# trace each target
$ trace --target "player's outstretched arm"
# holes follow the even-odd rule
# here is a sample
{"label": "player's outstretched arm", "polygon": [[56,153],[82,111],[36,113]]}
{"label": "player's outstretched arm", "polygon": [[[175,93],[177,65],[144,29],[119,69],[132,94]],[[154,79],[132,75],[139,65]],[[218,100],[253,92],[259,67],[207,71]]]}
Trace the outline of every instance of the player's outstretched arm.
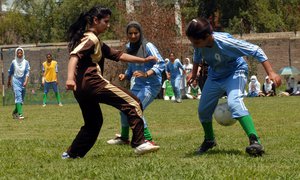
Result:
{"label": "player's outstretched arm", "polygon": [[262,63],[262,64],[264,68],[270,79],[274,82],[276,87],[279,87],[281,84],[281,79],[279,75],[273,71],[272,67],[269,61],[267,60],[263,62]]}

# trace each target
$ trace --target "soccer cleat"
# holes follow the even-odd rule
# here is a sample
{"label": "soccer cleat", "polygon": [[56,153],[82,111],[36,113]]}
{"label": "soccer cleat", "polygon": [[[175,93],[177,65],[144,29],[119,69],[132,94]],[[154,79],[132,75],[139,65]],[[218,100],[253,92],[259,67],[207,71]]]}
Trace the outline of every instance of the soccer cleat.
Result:
{"label": "soccer cleat", "polygon": [[62,159],[70,159],[71,158],[67,152],[63,152],[63,154],[61,156]]}
{"label": "soccer cleat", "polygon": [[18,115],[19,116],[17,112],[13,112],[12,115],[13,119],[18,119]]}
{"label": "soccer cleat", "polygon": [[130,141],[128,140],[124,140],[120,137],[122,136],[118,134],[115,135],[117,136],[113,139],[108,140],[107,143],[111,145],[126,145],[130,144]]}
{"label": "soccer cleat", "polygon": [[46,104],[43,104],[42,107],[46,107]]}
{"label": "soccer cleat", "polygon": [[152,152],[157,151],[160,147],[161,146],[153,145],[153,144],[149,142],[146,142],[142,144],[137,147],[136,147],[134,152],[139,155],[141,155]]}
{"label": "soccer cleat", "polygon": [[24,118],[25,117],[21,114],[19,115],[18,116],[18,120],[23,120]]}
{"label": "soccer cleat", "polygon": [[60,106],[63,106],[63,104],[61,103],[57,104]]}
{"label": "soccer cleat", "polygon": [[216,140],[214,139],[212,140],[204,139],[203,143],[201,145],[197,151],[196,152],[197,155],[201,155],[208,151],[210,149],[217,145]]}
{"label": "soccer cleat", "polygon": [[262,153],[263,155],[265,151],[264,150],[263,146],[258,142],[258,138],[254,135],[252,133],[249,137],[250,144],[247,148],[246,146],[246,152],[251,156],[257,157],[258,156],[262,156]]}

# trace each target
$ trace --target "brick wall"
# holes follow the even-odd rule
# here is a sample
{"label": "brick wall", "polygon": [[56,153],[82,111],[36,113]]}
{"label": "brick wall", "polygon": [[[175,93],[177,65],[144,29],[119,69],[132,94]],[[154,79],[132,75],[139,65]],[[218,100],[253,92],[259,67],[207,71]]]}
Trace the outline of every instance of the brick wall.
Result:
{"label": "brick wall", "polygon": [[[252,34],[235,37],[246,40],[254,43],[260,45],[268,57],[276,73],[281,68],[289,65],[289,58],[291,61],[291,65],[300,69],[300,38],[298,32],[296,36],[293,32],[289,32],[285,33],[272,33]],[[68,52],[67,53],[66,43],[57,43],[55,44],[40,44],[39,46],[33,45],[21,45],[24,49],[27,61],[29,60],[31,67],[30,83],[35,86],[39,86],[41,81],[41,65],[44,60],[47,53],[52,53],[54,58],[58,61],[59,69],[59,73],[60,87],[63,88],[67,74]],[[116,84],[127,86],[129,82],[125,82],[120,83],[118,79],[118,74],[124,72],[126,65],[125,63],[106,60],[104,74],[105,78]],[[1,63],[1,69],[3,66],[5,85],[7,82],[7,70],[14,56],[15,46],[0,46],[2,49],[2,54],[3,60]],[[257,68],[257,75],[260,82],[263,82],[264,78],[266,75],[262,66],[258,63]],[[105,41],[110,46],[121,50],[122,44],[118,41]],[[192,57],[191,53],[185,57]],[[289,45],[290,47],[290,56],[289,53]],[[186,52],[182,52],[182,54],[186,54]]]}
{"label": "brick wall", "polygon": [[[46,54],[51,53],[53,57],[58,63],[59,72],[58,75],[60,83],[59,84],[60,88],[64,88],[64,86],[67,76],[67,68],[69,55],[67,50],[66,43],[62,43],[58,44],[42,44],[37,47],[34,45],[25,45],[21,46],[24,50],[25,54],[25,58],[29,61],[31,68],[30,77],[29,79],[30,85],[36,88],[39,88],[41,84],[42,67],[42,63],[46,60]],[[117,62],[106,60],[104,70],[104,76],[109,80],[114,83],[118,85],[127,86],[129,82],[120,82],[118,79],[118,74],[123,73],[126,67],[126,63],[121,62]],[[15,46],[8,46],[4,48],[6,46],[2,46],[3,63],[1,63],[4,68],[4,76],[5,86],[7,83],[7,72],[12,60],[14,59],[15,50]],[[112,47],[119,49],[121,45],[120,42],[111,41],[106,42]]]}

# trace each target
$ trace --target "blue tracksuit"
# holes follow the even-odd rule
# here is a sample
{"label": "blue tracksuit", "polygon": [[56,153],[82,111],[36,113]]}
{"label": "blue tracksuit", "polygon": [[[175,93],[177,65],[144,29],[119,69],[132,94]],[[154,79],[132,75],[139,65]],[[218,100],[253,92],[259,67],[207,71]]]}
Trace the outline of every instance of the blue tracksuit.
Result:
{"label": "blue tracksuit", "polygon": [[12,76],[12,85],[15,97],[15,103],[23,103],[26,91],[25,87],[23,85],[27,76],[29,76],[30,70],[30,66],[28,61],[24,59],[22,62],[18,62],[15,58],[12,62],[8,71],[8,76]]}
{"label": "blue tracksuit", "polygon": [[179,59],[175,59],[174,63],[173,64],[170,60],[167,64],[166,67],[166,72],[170,73],[171,74],[171,78],[170,79],[173,89],[175,96],[176,99],[181,99],[181,94],[180,90],[182,81],[182,74],[180,70],[181,68],[182,72],[184,70],[183,66],[180,61]]}
{"label": "blue tracksuit", "polygon": [[[149,56],[154,56],[158,58],[157,62],[152,61],[145,63],[128,63],[128,67],[125,73],[125,74],[129,81],[132,77],[131,83],[131,92],[138,97],[142,104],[144,111],[148,105],[154,100],[160,91],[162,82],[162,78],[161,74],[164,70],[165,68],[165,64],[163,59],[159,53],[157,49],[152,43],[148,42],[146,45],[147,58]],[[132,76],[135,71],[139,71],[146,72],[151,69],[155,72],[155,73],[147,78],[143,77],[133,77]],[[121,114],[121,119],[122,127],[126,127],[129,126],[128,123],[127,118],[122,112]],[[144,117],[143,116],[145,127],[147,127],[147,124]],[[127,44],[126,48],[129,48],[129,44]]]}
{"label": "blue tracksuit", "polygon": [[243,101],[244,90],[247,82],[248,66],[243,56],[252,56],[260,62],[267,60],[267,57],[263,51],[259,46],[246,42],[246,41],[234,39],[230,34],[227,33],[213,32],[214,44],[212,48],[207,47],[203,48],[194,48],[194,64],[200,64],[203,58],[209,65],[208,76],[203,89],[198,109],[199,117],[202,122],[212,120],[212,115],[220,97],[226,92],[228,99],[228,104],[233,118],[237,118],[249,115],[249,113]]}

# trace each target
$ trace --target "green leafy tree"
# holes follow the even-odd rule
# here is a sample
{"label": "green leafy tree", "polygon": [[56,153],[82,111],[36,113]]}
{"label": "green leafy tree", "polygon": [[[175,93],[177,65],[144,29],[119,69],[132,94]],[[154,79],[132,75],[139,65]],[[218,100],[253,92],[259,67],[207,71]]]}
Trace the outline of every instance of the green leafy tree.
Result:
{"label": "green leafy tree", "polygon": [[[299,30],[300,14],[300,0],[268,0],[270,1],[262,0],[251,1],[249,0],[234,0],[234,4],[232,0],[226,0],[218,1],[214,0],[217,2],[215,6],[215,12],[219,12],[220,15],[218,20],[225,29],[223,29],[232,33],[241,33],[239,34],[254,32],[274,32],[291,31],[295,31]],[[201,10],[207,10],[208,6],[203,9],[199,8],[200,4],[205,4],[209,5],[211,1],[205,0],[187,0],[183,12],[188,22],[192,18],[197,17],[202,13]]]}
{"label": "green leafy tree", "polygon": [[[85,1],[77,0],[65,0],[60,4],[56,4],[54,0],[15,0],[13,5],[13,9],[6,14],[5,16],[1,17],[2,21],[0,23],[0,34],[2,35],[0,39],[0,43],[10,44],[15,43],[26,43],[55,42],[66,41],[66,32],[69,27],[78,17],[81,12],[87,11],[93,6],[99,4],[108,7],[112,9],[114,15],[117,14],[114,8],[116,2],[108,0],[89,0]],[[105,39],[111,39],[115,38],[115,36],[111,29],[102,36],[104,40]],[[112,23],[116,22],[113,15],[112,17]]]}

